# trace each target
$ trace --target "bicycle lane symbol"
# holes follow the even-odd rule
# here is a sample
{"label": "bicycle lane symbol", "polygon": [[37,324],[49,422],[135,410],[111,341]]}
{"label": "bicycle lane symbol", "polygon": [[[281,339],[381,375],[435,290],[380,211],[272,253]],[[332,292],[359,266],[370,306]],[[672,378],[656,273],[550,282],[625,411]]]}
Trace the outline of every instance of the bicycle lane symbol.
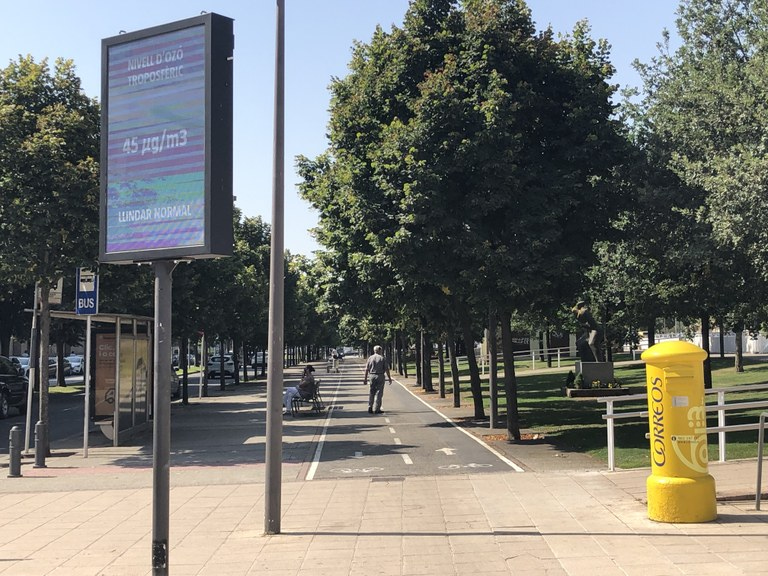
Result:
{"label": "bicycle lane symbol", "polygon": [[330,470],[330,472],[346,474],[361,473],[363,474],[373,472],[382,471],[384,468],[376,467],[366,467],[364,468],[335,468]]}
{"label": "bicycle lane symbol", "polygon": [[475,468],[484,468],[493,467],[493,464],[486,464],[470,463],[465,465],[457,464],[452,464],[439,466],[438,468],[444,470],[456,470],[464,468],[474,469]]}

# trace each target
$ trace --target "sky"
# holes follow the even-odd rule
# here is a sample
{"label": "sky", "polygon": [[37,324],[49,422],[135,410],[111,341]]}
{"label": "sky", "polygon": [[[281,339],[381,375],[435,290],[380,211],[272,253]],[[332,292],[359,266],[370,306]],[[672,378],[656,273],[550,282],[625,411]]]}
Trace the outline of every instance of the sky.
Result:
{"label": "sky", "polygon": [[[37,61],[48,58],[51,65],[59,57],[73,60],[85,94],[101,100],[101,39],[199,15],[203,12],[213,12],[234,19],[234,154],[233,177],[235,204],[247,216],[258,216],[270,223],[272,214],[276,0],[152,0],[136,0],[126,3],[109,0],[0,0],[0,64],[3,68],[20,55],[32,55]],[[317,225],[317,214],[298,194],[295,160],[297,154],[312,158],[326,150],[330,79],[345,76],[354,41],[368,42],[378,24],[387,30],[393,25],[401,26],[409,0],[285,0],[285,248],[292,253],[308,255],[320,248],[308,231]],[[589,20],[594,38],[605,38],[611,45],[612,60],[617,72],[612,81],[623,87],[640,85],[631,63],[636,59],[647,63],[656,53],[664,28],[674,33],[677,0],[527,0],[538,30],[551,25],[555,32],[568,33],[579,19]]]}

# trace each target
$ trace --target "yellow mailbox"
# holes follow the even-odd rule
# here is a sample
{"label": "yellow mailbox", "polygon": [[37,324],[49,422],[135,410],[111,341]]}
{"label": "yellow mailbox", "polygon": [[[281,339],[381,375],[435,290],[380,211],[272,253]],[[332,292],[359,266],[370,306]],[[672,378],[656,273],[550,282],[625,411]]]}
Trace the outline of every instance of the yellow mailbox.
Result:
{"label": "yellow mailbox", "polygon": [[708,472],[708,463],[703,371],[703,362],[707,354],[704,350],[688,342],[668,341],[653,346],[642,354],[641,358],[646,362],[646,368],[652,473],[647,479],[648,514],[651,520],[666,522],[706,522],[717,518],[715,479]]}

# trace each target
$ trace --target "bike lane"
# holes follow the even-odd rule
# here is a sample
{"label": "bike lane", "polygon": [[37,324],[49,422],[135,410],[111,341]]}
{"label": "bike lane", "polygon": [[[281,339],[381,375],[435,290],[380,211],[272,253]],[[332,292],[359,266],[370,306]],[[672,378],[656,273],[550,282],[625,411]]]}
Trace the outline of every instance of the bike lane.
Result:
{"label": "bike lane", "polygon": [[383,414],[367,414],[368,386],[363,384],[363,364],[346,363],[342,372],[323,379],[323,393],[328,410],[306,478],[307,480],[346,477],[393,477],[450,474],[468,474],[516,471],[522,471],[521,467],[455,425],[417,396],[420,391],[397,381],[384,387]]}

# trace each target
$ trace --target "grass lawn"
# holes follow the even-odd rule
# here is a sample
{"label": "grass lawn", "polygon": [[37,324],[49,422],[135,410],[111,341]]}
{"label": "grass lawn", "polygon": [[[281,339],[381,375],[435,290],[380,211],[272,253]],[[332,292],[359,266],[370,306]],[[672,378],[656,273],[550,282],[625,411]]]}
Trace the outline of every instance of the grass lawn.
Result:
{"label": "grass lawn", "polygon": [[[516,364],[520,425],[523,430],[544,435],[561,450],[587,453],[607,462],[607,426],[601,415],[605,413],[605,405],[593,399],[572,399],[565,397],[563,389],[568,371],[573,369],[573,360],[562,361],[560,370],[542,370],[546,364],[537,361],[537,370],[529,370],[530,361]],[[615,429],[615,463],[618,468],[650,467],[649,443],[645,436],[649,429],[648,420],[618,420]],[[722,388],[768,382],[768,361],[762,358],[744,357],[745,371],[739,374],[734,370],[732,358],[712,357],[713,388]],[[726,456],[728,460],[755,457],[757,453],[757,430],[728,433]],[[639,363],[615,367],[615,378],[634,393],[646,393],[645,366]],[[755,423],[768,408],[726,413],[726,424]],[[768,400],[768,389],[750,392],[726,393],[726,403]],[[467,364],[459,364],[462,405],[472,403]],[[617,404],[617,411],[647,410],[645,401]],[[710,434],[708,438],[709,460],[718,460],[717,434]],[[482,377],[485,411],[489,414],[488,374]],[[499,392],[500,412],[503,416],[505,401],[503,387]],[[453,394],[449,372],[446,376],[446,396]],[[711,414],[707,419],[710,426],[717,425],[717,414]],[[707,404],[716,402],[716,395],[707,395]],[[437,372],[435,368],[433,386],[438,387]],[[631,360],[627,357],[614,357],[614,361]],[[413,373],[413,367],[409,365],[409,374]],[[503,374],[503,366],[498,369]]]}

